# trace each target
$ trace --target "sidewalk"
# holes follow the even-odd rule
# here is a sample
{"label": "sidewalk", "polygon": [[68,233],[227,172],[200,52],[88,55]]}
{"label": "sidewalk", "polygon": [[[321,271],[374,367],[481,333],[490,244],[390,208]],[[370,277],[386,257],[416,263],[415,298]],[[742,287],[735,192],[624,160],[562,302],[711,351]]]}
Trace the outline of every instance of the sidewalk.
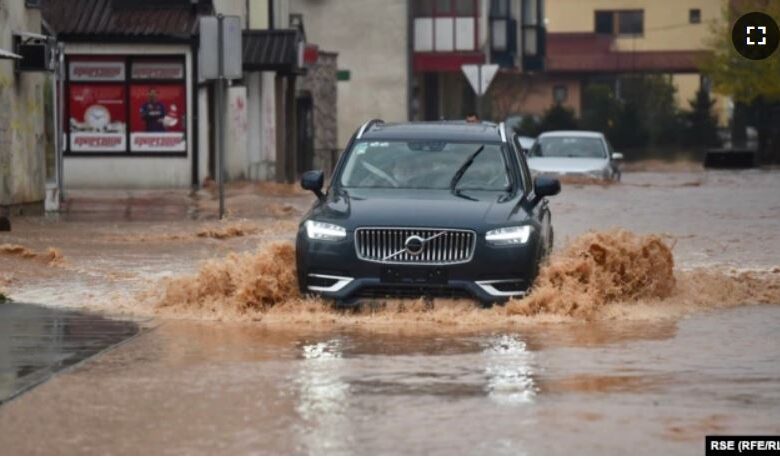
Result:
{"label": "sidewalk", "polygon": [[[218,210],[218,198],[216,186],[210,185],[197,191],[186,188],[160,189],[70,189],[65,192],[66,199],[62,203],[60,213],[65,219],[151,220],[155,221],[188,219],[203,220],[216,219]],[[268,182],[232,182],[225,185],[225,196],[227,215],[234,217],[285,217],[307,207],[313,198],[311,194],[293,185]]]}

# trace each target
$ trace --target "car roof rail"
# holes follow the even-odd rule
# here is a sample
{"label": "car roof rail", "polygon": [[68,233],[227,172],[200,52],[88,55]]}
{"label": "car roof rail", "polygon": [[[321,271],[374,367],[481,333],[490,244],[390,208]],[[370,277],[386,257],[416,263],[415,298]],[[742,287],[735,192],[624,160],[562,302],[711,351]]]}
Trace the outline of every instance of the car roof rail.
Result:
{"label": "car roof rail", "polygon": [[374,125],[379,124],[384,124],[384,120],[380,119],[372,119],[363,124],[363,125],[360,129],[357,135],[357,139],[360,139],[364,133],[370,130]]}
{"label": "car roof rail", "polygon": [[506,142],[507,140],[505,125],[505,123],[503,122],[501,122],[498,127],[502,142]]}

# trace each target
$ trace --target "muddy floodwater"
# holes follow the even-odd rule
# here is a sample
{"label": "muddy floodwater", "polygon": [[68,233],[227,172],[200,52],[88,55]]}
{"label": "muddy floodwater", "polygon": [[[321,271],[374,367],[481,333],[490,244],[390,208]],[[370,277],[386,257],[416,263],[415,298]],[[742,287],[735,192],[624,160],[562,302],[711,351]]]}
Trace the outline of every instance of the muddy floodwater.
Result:
{"label": "muddy floodwater", "polygon": [[[695,172],[625,173],[623,183],[609,186],[570,184],[552,202],[558,252],[582,233],[616,228],[663,237],[672,250],[678,291],[663,301],[627,301],[609,305],[610,315],[507,316],[503,309],[469,310],[463,305],[394,314],[378,309],[353,316],[306,307],[287,316],[241,311],[197,311],[210,320],[193,320],[186,313],[139,306],[164,278],[192,274],[205,259],[223,259],[229,252],[253,252],[270,242],[290,240],[311,196],[292,193],[236,193],[227,200],[237,216],[227,225],[210,220],[214,202],[168,202],[162,215],[153,200],[123,200],[118,211],[115,203],[82,204],[76,198],[70,213],[60,218],[16,218],[12,234],[0,235],[0,290],[15,300],[72,308],[137,322],[140,333],[131,340],[92,357],[0,405],[0,453],[97,454],[211,454],[703,454],[705,435],[780,434],[780,189],[780,171]],[[717,279],[729,279],[736,291],[748,270],[754,276],[739,297],[730,297]]]}
{"label": "muddy floodwater", "polygon": [[0,409],[1,453],[30,453],[197,454],[201,453],[398,454],[568,454],[703,453],[704,435],[742,432],[780,434],[780,370],[780,308],[763,306],[715,312],[672,323],[617,323],[531,327],[520,331],[457,335],[342,330],[319,333],[273,332],[257,326],[170,322],[39,387]]}

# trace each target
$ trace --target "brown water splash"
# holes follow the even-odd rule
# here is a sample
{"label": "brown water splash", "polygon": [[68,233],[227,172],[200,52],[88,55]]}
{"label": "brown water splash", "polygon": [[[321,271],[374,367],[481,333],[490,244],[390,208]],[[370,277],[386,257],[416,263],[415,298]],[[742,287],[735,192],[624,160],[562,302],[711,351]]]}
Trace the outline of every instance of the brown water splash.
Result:
{"label": "brown water splash", "polygon": [[608,232],[593,232],[580,236],[561,253],[553,256],[548,264],[542,267],[531,294],[522,300],[512,300],[507,305],[508,314],[532,315],[543,313],[551,313],[579,317],[592,317],[603,305],[618,302],[634,302],[645,299],[663,299],[671,295],[675,284],[673,255],[669,247],[660,237],[654,235],[642,236],[623,230]]}
{"label": "brown water splash", "polygon": [[294,269],[294,247],[289,243],[275,243],[256,253],[233,253],[223,260],[214,260],[204,263],[197,274],[166,280],[162,297],[156,303],[157,308],[185,309],[190,308],[213,311],[223,308],[238,312],[250,310],[263,310],[298,296],[297,282]]}
{"label": "brown water splash", "polygon": [[620,182],[617,182],[600,178],[583,175],[563,175],[557,177],[561,184],[568,185],[593,185],[606,187],[620,184]]}
{"label": "brown water splash", "polygon": [[468,300],[394,300],[369,302],[357,310],[337,310],[327,301],[301,296],[297,288],[294,247],[290,242],[273,243],[253,253],[232,254],[224,259],[205,262],[196,274],[167,280],[151,296],[154,312],[165,317],[231,320],[260,320],[266,323],[285,326],[334,326],[442,327],[453,330],[510,328],[532,323],[580,320],[645,320],[668,319],[704,309],[749,304],[780,304],[780,276],[772,271],[733,273],[710,270],[675,272],[671,249],[660,236],[652,235],[640,236],[622,229],[608,232],[588,233],[578,238],[560,253],[555,254],[543,268],[530,295],[524,299],[511,300],[506,306],[483,309]]}
{"label": "brown water splash", "polygon": [[60,250],[53,247],[48,248],[45,252],[37,252],[24,246],[16,244],[2,244],[0,247],[0,255],[6,255],[18,257],[26,259],[33,259],[46,262],[51,266],[61,266],[65,264],[65,259]]}
{"label": "brown water splash", "polygon": [[205,227],[199,230],[196,235],[201,238],[227,239],[232,238],[256,234],[259,232],[259,228],[255,225],[247,222],[231,222],[221,226],[209,227]]}

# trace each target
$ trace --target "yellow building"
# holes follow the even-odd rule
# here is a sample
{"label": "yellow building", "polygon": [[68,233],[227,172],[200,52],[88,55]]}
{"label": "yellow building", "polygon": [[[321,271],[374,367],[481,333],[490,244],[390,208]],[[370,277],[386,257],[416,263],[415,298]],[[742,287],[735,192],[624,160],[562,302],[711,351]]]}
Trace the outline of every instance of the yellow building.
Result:
{"label": "yellow building", "polygon": [[697,71],[697,55],[706,48],[712,24],[720,20],[723,4],[717,0],[547,0],[547,29],[549,34],[583,32],[607,35],[613,37],[611,49],[612,53],[625,53],[632,64],[644,64],[641,70],[665,72],[671,70],[672,79],[677,89],[678,103],[684,108],[699,88],[700,77]]}
{"label": "yellow building", "polygon": [[[579,115],[581,111],[581,95],[585,86],[591,82],[612,83],[619,92],[619,80],[621,76],[636,74],[659,74],[668,76],[677,90],[676,99],[679,108],[689,108],[689,100],[694,97],[701,84],[707,84],[698,71],[700,60],[707,51],[707,41],[714,23],[721,20],[724,0],[546,0],[544,13],[546,30],[546,57],[544,74],[536,78],[525,76],[527,90],[523,100],[509,103],[510,107],[498,107],[499,115],[509,115],[512,111],[540,114],[555,101],[572,108]],[[716,98],[719,115],[722,122],[726,119],[727,100]]]}

